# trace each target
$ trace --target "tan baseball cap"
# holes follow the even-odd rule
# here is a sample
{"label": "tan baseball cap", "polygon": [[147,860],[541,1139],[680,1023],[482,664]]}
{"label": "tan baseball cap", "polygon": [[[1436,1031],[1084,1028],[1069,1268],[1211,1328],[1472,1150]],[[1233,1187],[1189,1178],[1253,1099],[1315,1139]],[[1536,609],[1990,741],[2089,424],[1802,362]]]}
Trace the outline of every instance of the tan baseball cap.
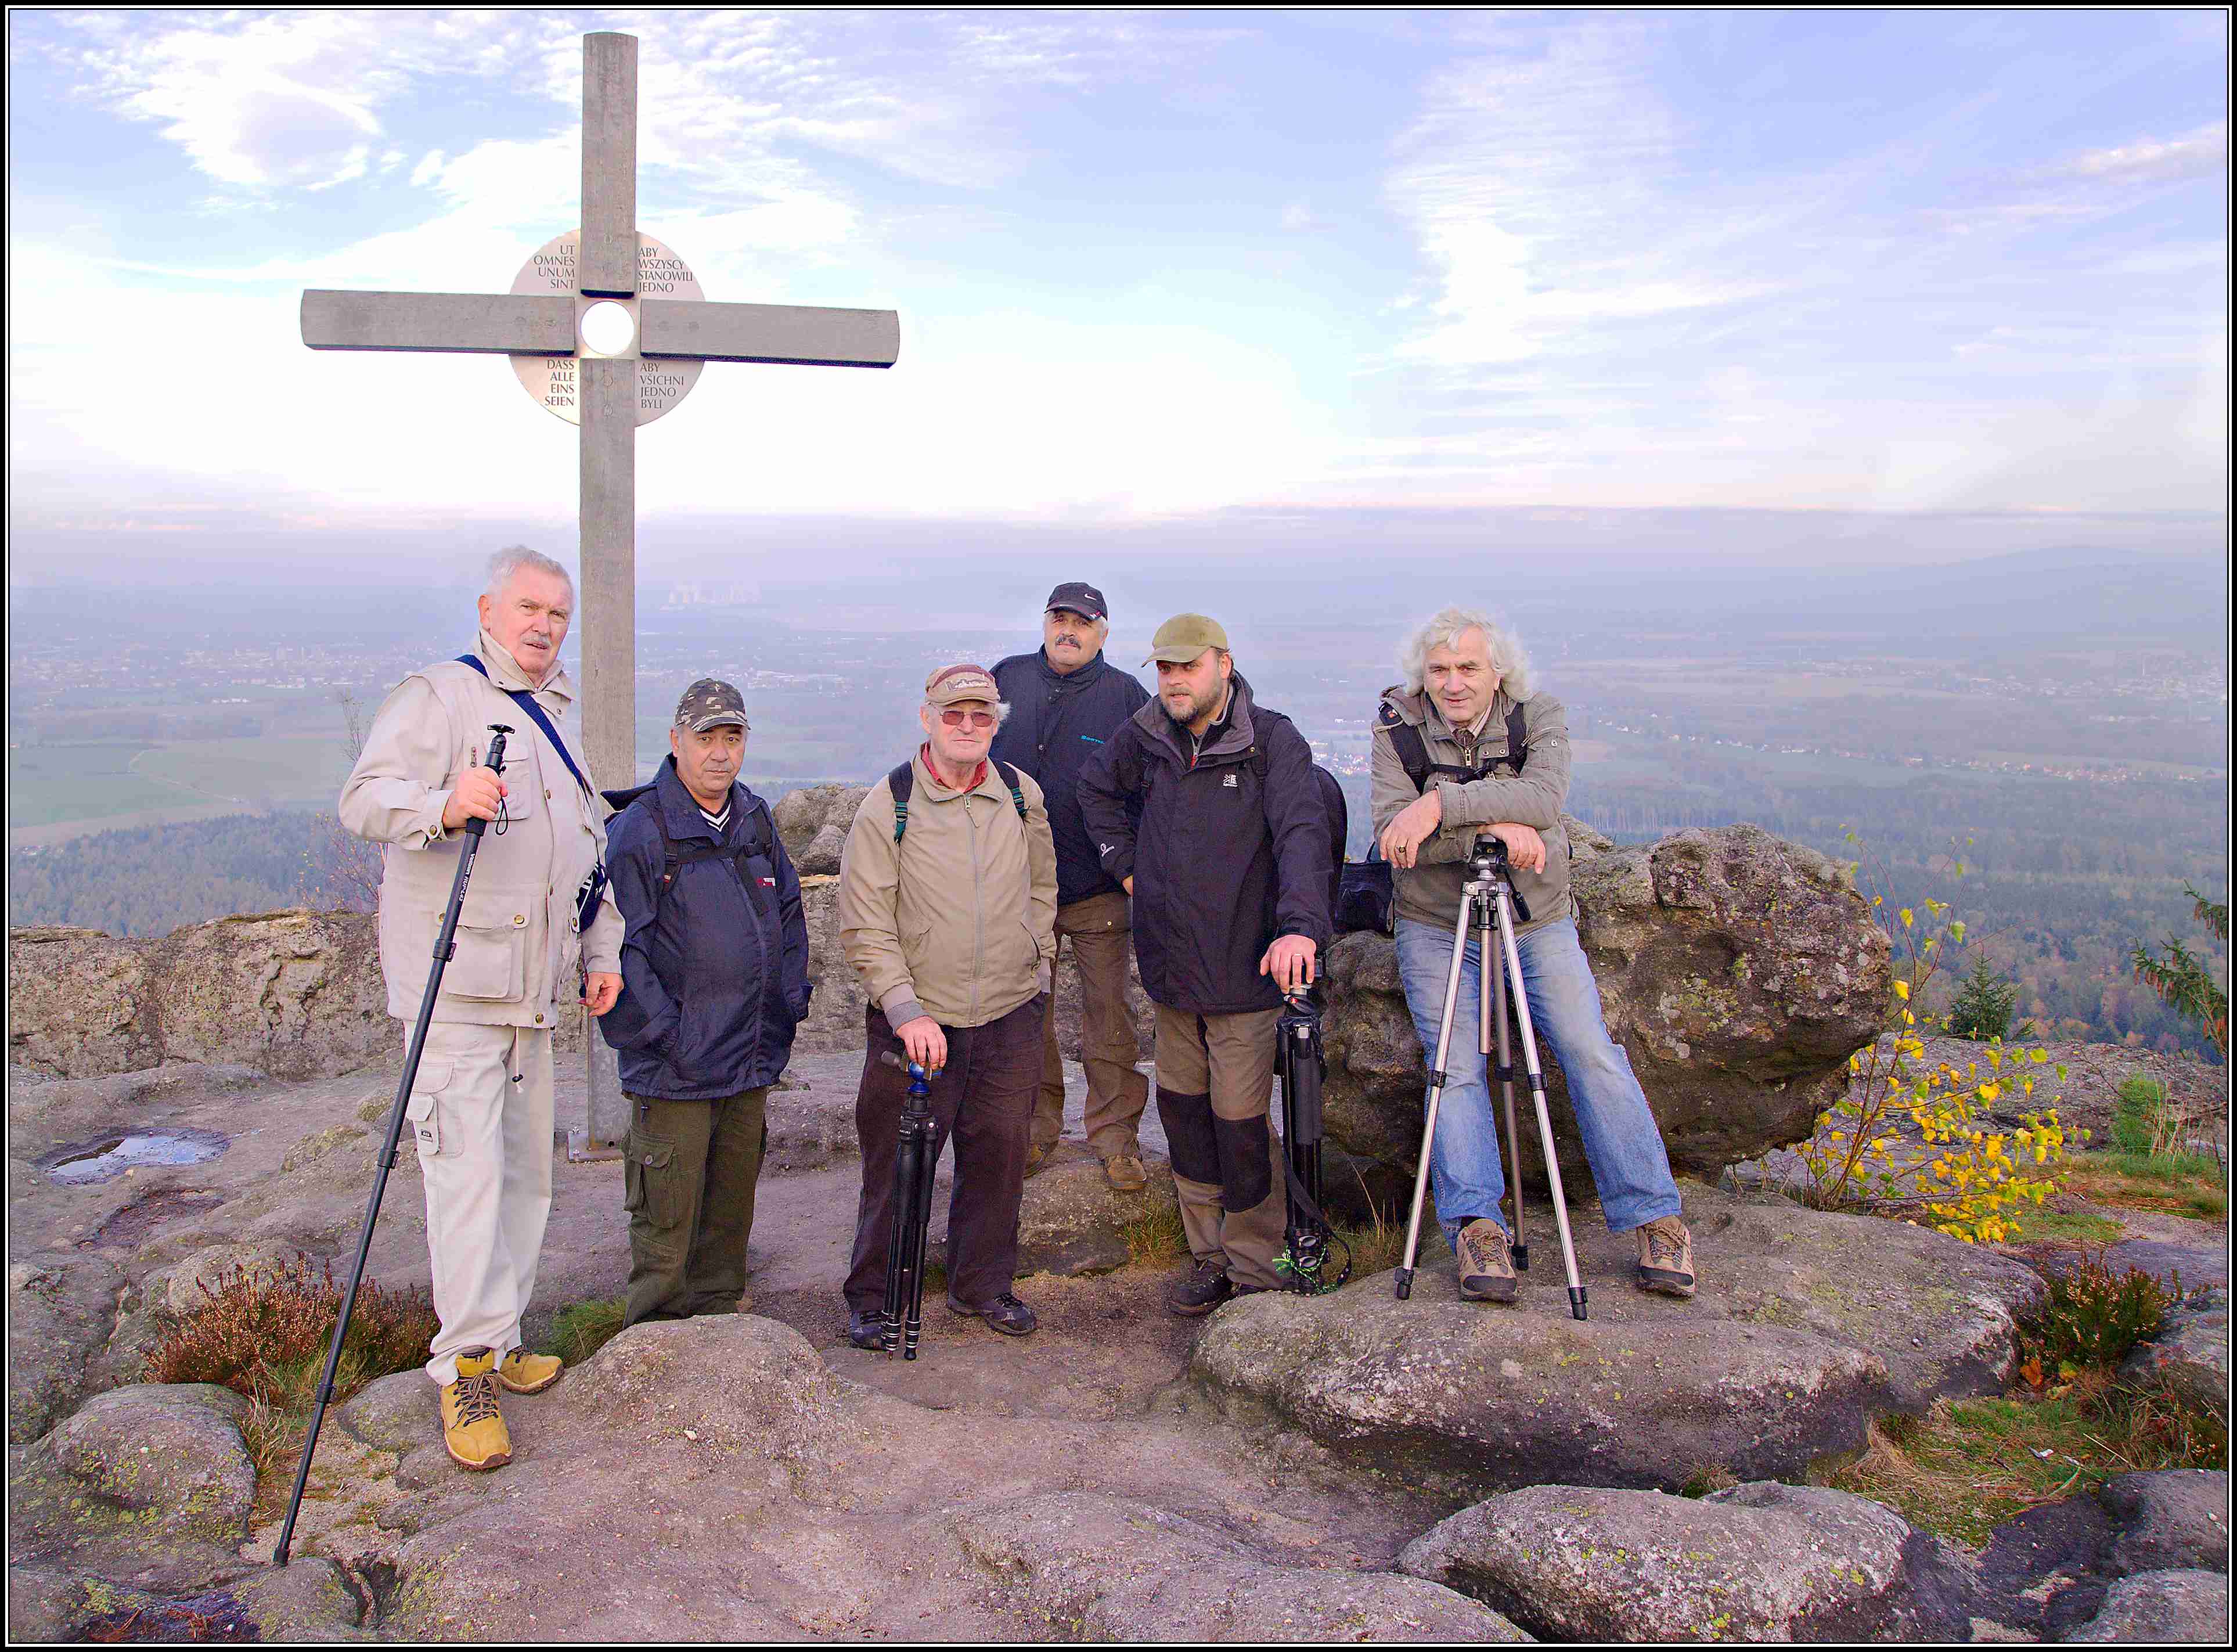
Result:
{"label": "tan baseball cap", "polygon": [[936,669],[926,680],[925,697],[927,703],[944,707],[971,699],[992,704],[999,704],[1000,693],[993,676],[985,667],[971,663],[960,663]]}
{"label": "tan baseball cap", "polygon": [[1198,658],[1208,648],[1231,651],[1226,632],[1217,621],[1199,614],[1185,613],[1171,617],[1158,628],[1153,638],[1152,650],[1143,664],[1159,662],[1186,664]]}

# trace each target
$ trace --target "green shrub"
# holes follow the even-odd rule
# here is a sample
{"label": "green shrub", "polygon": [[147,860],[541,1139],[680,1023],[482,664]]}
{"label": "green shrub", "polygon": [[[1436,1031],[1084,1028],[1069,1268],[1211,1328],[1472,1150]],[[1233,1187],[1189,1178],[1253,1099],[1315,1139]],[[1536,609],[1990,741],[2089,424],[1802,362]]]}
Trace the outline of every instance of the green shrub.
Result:
{"label": "green shrub", "polygon": [[[327,1265],[301,1253],[275,1267],[237,1267],[201,1288],[205,1299],[168,1332],[145,1358],[145,1380],[160,1384],[208,1383],[229,1387],[254,1400],[284,1411],[307,1405],[314,1398],[344,1292]],[[386,1291],[368,1279],[360,1284],[336,1374],[334,1402],[345,1400],[370,1381],[423,1365],[439,1323],[425,1290]]]}
{"label": "green shrub", "polygon": [[2018,984],[2005,980],[1992,968],[1986,955],[1981,955],[1960,985],[1947,1018],[1947,1030],[1953,1035],[1979,1041],[2003,1039],[2011,1034],[2011,1019],[2019,992]]}
{"label": "green shrub", "polygon": [[2160,1116],[2168,1094],[2164,1085],[2139,1073],[2129,1076],[2120,1083],[2113,1130],[2115,1146],[2122,1153],[2148,1155],[2155,1151]]}
{"label": "green shrub", "polygon": [[2106,1265],[2102,1250],[2095,1258],[2084,1252],[2070,1272],[2048,1276],[2044,1300],[2022,1324],[2023,1339],[2045,1370],[2114,1365],[2136,1344],[2156,1330],[2168,1306],[2180,1297],[2179,1287],[2172,1292],[2150,1274],[2132,1267],[2117,1275]]}

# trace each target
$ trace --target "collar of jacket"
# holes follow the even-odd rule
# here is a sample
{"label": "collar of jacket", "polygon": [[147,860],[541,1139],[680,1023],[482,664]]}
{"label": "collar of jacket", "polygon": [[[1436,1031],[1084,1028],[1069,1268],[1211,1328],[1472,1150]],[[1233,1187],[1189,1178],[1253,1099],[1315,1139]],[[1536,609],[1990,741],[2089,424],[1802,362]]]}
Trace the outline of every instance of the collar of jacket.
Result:
{"label": "collar of jacket", "polygon": [[1033,657],[1043,677],[1051,687],[1085,687],[1098,678],[1110,666],[1100,650],[1088,661],[1070,673],[1059,673],[1049,663],[1045,646],[1034,651]]}
{"label": "collar of jacket", "polygon": [[670,839],[694,836],[721,843],[739,828],[744,814],[754,805],[753,795],[740,783],[733,781],[728,803],[731,811],[727,827],[719,832],[706,818],[697,801],[682,780],[673,753],[664,759],[656,776],[657,796]]}
{"label": "collar of jacket", "polygon": [[484,629],[478,629],[475,651],[489,671],[491,683],[503,691],[529,691],[540,697],[550,694],[563,710],[575,698],[572,685],[563,665],[557,664],[541,685],[531,684],[511,655]]}
{"label": "collar of jacket", "polygon": [[[1195,765],[1238,759],[1251,750],[1255,738],[1252,717],[1253,697],[1250,684],[1238,669],[1231,672],[1226,727],[1210,745],[1195,754]],[[1134,722],[1166,750],[1183,770],[1191,768],[1191,761],[1183,729],[1166,713],[1161,698],[1155,695],[1135,714]]]}
{"label": "collar of jacket", "polygon": [[974,785],[960,792],[947,786],[933,769],[927,755],[928,742],[920,745],[911,762],[916,775],[919,795],[927,796],[932,802],[945,803],[973,794],[999,797],[1006,805],[1010,801],[1008,790],[990,757],[981,760],[980,773]]}

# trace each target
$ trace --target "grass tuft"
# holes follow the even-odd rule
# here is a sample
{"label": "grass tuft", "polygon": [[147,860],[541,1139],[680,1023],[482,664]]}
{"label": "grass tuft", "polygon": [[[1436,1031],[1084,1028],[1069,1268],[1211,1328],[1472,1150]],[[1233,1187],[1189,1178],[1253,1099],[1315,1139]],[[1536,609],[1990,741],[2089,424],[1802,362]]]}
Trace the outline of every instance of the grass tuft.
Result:
{"label": "grass tuft", "polygon": [[1188,1254],[1188,1246],[1178,1206],[1157,1203],[1145,1214],[1120,1225],[1120,1232],[1127,1246],[1132,1263],[1163,1263],[1176,1260]]}
{"label": "grass tuft", "polygon": [[571,1367],[587,1359],[624,1328],[626,1305],[621,1298],[588,1299],[565,1305],[556,1312],[551,1350]]}

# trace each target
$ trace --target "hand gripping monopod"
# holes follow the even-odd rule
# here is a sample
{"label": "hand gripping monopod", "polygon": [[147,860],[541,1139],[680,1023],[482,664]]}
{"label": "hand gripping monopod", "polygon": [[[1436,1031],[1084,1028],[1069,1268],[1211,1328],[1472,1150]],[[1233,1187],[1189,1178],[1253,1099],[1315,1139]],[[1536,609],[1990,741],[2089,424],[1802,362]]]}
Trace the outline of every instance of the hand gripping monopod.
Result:
{"label": "hand gripping monopod", "polygon": [[[275,1565],[285,1566],[325,1411],[333,1397],[334,1378],[366,1265],[389,1172],[394,1165],[408,1101],[424,1048],[445,968],[452,954],[463,900],[487,823],[478,818],[467,819],[452,889],[432,953],[432,960],[392,1110],[349,1279],[317,1393],[313,1413],[274,1560]],[[491,741],[483,766],[501,774],[510,724],[492,724]]]}

